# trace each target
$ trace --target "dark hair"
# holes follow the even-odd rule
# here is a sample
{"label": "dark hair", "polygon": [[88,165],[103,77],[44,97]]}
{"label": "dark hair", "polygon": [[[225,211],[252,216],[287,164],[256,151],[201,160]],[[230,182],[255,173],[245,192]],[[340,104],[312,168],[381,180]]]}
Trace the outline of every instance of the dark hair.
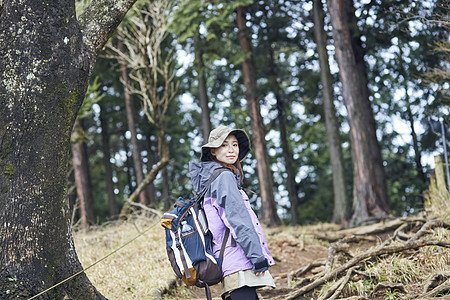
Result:
{"label": "dark hair", "polygon": [[241,177],[241,184],[243,183],[244,175],[242,167],[240,162],[238,158],[234,164],[229,164],[219,161],[214,157],[211,160],[218,163],[222,166],[230,170],[236,175],[239,173]]}

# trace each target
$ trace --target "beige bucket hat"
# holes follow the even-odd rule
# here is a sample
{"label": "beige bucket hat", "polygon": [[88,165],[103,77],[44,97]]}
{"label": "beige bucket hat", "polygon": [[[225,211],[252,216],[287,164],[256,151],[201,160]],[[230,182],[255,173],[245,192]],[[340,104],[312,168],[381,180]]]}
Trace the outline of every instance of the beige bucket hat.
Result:
{"label": "beige bucket hat", "polygon": [[238,157],[241,162],[245,158],[250,150],[250,140],[248,136],[244,130],[240,129],[233,129],[227,126],[221,125],[220,126],[211,131],[209,135],[208,143],[201,147],[201,154],[200,161],[208,161],[212,159],[212,156],[210,152],[210,148],[217,148],[221,146],[229,134],[233,134],[237,138],[239,147],[239,153]]}

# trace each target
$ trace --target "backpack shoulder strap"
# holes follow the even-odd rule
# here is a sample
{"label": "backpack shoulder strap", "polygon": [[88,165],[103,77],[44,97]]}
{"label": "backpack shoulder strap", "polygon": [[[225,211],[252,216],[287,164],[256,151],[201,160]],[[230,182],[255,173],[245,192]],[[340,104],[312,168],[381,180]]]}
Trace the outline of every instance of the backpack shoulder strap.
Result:
{"label": "backpack shoulder strap", "polygon": [[[230,235],[230,229],[227,227],[225,232],[221,247],[219,255],[219,258],[223,258],[226,245],[227,242]],[[232,235],[231,237],[231,246],[234,247],[236,246],[236,242]]]}
{"label": "backpack shoulder strap", "polygon": [[197,196],[196,201],[201,201],[205,195],[211,184],[219,175],[225,171],[229,171],[232,172],[229,169],[225,168],[222,168],[218,169],[213,172],[205,186],[200,192]]}

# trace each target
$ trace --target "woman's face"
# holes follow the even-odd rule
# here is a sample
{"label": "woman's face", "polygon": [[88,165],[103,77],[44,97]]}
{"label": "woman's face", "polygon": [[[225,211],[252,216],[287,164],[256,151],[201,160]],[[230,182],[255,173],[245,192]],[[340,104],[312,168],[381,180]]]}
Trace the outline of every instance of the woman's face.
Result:
{"label": "woman's face", "polygon": [[224,141],[222,145],[220,147],[216,148],[211,148],[211,154],[215,156],[218,161],[229,164],[233,164],[238,160],[239,152],[239,148],[238,141],[234,135],[230,134]]}

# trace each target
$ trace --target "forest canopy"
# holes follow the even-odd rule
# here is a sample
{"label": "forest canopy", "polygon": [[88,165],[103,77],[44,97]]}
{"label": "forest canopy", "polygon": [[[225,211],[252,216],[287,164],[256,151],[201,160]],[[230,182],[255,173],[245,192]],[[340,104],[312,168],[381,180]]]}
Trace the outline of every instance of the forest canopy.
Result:
{"label": "forest canopy", "polygon": [[[160,160],[160,139],[157,131],[164,128],[171,158],[141,193],[139,203],[159,209],[168,208],[179,195],[189,195],[191,190],[187,167],[189,160],[198,160],[200,147],[210,129],[222,124],[245,129],[254,136],[253,119],[261,119],[259,126],[264,134],[269,168],[273,179],[272,191],[278,217],[286,224],[305,224],[336,220],[336,191],[342,191],[340,209],[347,212],[341,217],[349,221],[355,206],[354,167],[355,161],[351,129],[358,125],[350,119],[342,74],[346,69],[337,59],[337,43],[333,29],[332,1],[238,1],[231,4],[226,1],[190,1],[139,2],[128,14],[97,60],[91,79],[92,83],[85,100],[86,113],[78,116],[80,134],[71,143],[80,143],[87,181],[84,187],[75,182],[73,174],[69,177],[71,203],[75,208],[86,207],[86,212],[77,211],[76,220],[87,214],[90,225],[116,218],[130,195]],[[444,154],[443,137],[448,141],[448,19],[448,5],[438,1],[356,1],[348,10],[353,17],[346,19],[353,35],[354,48],[363,65],[357,76],[367,80],[360,85],[367,91],[368,110],[375,123],[373,128],[380,151],[389,214],[399,216],[417,213],[423,209],[423,193],[433,166],[433,156]],[[253,153],[244,161],[245,185],[256,192],[251,200],[254,207],[261,210],[268,206],[262,202],[257,168],[261,160]],[[245,29],[251,48],[242,49],[237,13],[239,7],[245,7],[243,14]],[[253,66],[254,100],[250,100],[245,71],[242,67],[249,59]],[[251,116],[249,102],[255,100],[260,107],[260,116]],[[173,93],[166,107],[154,103],[168,92]],[[332,163],[339,158],[341,162],[341,176],[337,177]],[[84,200],[77,196],[75,185],[89,196]],[[333,188],[333,183],[341,177],[341,186]],[[156,43],[158,52],[147,51]],[[168,79],[175,89],[169,88]],[[322,34],[315,32],[319,26]],[[334,116],[328,123],[327,116]]]}

